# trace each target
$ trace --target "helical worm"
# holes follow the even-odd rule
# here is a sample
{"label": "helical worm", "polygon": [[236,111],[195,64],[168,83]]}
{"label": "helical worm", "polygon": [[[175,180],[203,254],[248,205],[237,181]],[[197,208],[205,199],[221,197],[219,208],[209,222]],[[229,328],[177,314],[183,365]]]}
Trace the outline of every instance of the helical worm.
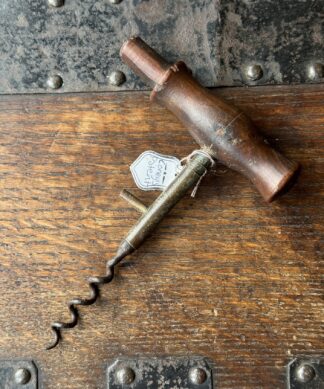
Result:
{"label": "helical worm", "polygon": [[88,306],[94,304],[97,300],[100,294],[100,286],[110,283],[114,279],[115,271],[115,267],[124,257],[124,255],[117,255],[112,260],[107,262],[106,269],[106,276],[90,277],[88,281],[90,289],[90,297],[85,299],[77,298],[71,300],[68,304],[68,308],[71,314],[71,322],[54,322],[51,324],[51,328],[54,335],[54,338],[51,344],[46,347],[46,350],[51,350],[57,346],[61,339],[61,330],[66,329],[74,328],[78,323],[79,316],[79,312],[77,306]]}

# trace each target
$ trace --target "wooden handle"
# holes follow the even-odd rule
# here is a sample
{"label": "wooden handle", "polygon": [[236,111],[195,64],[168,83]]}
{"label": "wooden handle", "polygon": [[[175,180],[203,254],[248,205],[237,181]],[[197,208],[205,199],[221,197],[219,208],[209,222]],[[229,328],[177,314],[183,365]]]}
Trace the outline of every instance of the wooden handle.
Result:
{"label": "wooden handle", "polygon": [[121,56],[124,62],[153,87],[151,98],[167,108],[188,128],[191,134],[200,146],[210,148],[212,156],[228,167],[240,172],[249,178],[255,185],[266,201],[270,202],[289,188],[297,176],[299,169],[299,164],[291,161],[270,147],[266,142],[257,132],[253,124],[241,111],[225,102],[200,85],[192,76],[191,72],[182,61],[171,66],[140,38],[136,37],[126,41],[121,50]]}

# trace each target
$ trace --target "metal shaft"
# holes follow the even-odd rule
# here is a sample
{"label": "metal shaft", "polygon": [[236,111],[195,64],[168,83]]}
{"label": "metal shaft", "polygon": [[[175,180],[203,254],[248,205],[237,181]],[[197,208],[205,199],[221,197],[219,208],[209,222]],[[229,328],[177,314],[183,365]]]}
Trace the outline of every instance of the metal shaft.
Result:
{"label": "metal shaft", "polygon": [[203,175],[205,175],[212,162],[211,157],[203,153],[196,153],[187,164],[180,173],[174,180],[161,194],[152,204],[129,232],[124,240],[136,250],[153,231],[161,221],[170,211],[186,193],[190,189],[194,188]]}

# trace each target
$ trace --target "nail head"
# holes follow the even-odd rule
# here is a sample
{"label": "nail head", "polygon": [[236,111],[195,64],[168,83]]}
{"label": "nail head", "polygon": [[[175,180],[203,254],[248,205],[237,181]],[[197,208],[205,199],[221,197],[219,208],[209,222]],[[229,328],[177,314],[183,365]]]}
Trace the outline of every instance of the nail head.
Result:
{"label": "nail head", "polygon": [[113,71],[109,76],[109,81],[110,85],[115,86],[119,86],[123,84],[126,80],[126,78],[125,74],[121,71],[117,70],[118,71]]}
{"label": "nail head", "polygon": [[123,367],[119,369],[118,369],[116,373],[116,377],[119,384],[123,385],[124,384],[128,385],[132,383],[135,379],[135,372],[129,367]]}
{"label": "nail head", "polygon": [[61,76],[57,75],[53,75],[49,77],[47,81],[47,86],[52,89],[57,89],[61,88],[63,84],[63,80]]}
{"label": "nail head", "polygon": [[302,383],[307,383],[313,380],[316,374],[314,369],[311,365],[307,364],[304,364],[297,367],[295,375],[297,381],[301,382]]}
{"label": "nail head", "polygon": [[324,77],[324,65],[321,63],[313,63],[309,65],[307,69],[307,75],[310,80],[316,80],[320,79]]}
{"label": "nail head", "polygon": [[196,385],[200,385],[204,383],[206,381],[207,377],[207,375],[204,369],[195,367],[195,368],[190,369],[189,374],[189,378],[192,383]]}
{"label": "nail head", "polygon": [[262,78],[263,76],[263,70],[261,66],[262,65],[255,64],[251,64],[253,65],[248,65],[245,70],[245,72],[246,78],[247,78],[252,81],[256,81]]}
{"label": "nail head", "polygon": [[64,5],[64,0],[48,0],[49,5],[53,7],[60,7]]}
{"label": "nail head", "polygon": [[19,368],[15,373],[15,380],[16,384],[24,385],[28,383],[29,382],[31,378],[31,374],[29,370],[25,368]]}

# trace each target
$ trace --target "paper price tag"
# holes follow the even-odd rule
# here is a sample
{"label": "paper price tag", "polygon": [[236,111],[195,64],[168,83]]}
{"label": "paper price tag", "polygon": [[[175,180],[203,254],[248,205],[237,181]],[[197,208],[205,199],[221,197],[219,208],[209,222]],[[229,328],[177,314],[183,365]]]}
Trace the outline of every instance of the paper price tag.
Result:
{"label": "paper price tag", "polygon": [[155,190],[159,190],[163,191],[174,179],[181,169],[181,161],[175,157],[163,155],[152,151],[145,151],[134,161],[130,167],[131,172],[137,187],[145,191]]}

